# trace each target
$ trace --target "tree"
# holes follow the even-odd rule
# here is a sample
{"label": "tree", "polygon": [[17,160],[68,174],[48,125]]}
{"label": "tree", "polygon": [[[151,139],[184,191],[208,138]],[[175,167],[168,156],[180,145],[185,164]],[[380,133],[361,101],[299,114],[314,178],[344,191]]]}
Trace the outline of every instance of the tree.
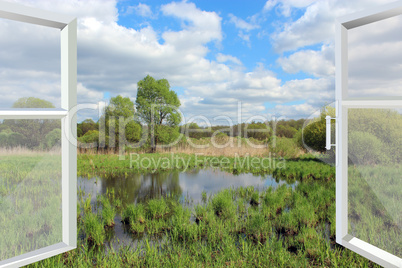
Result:
{"label": "tree", "polygon": [[144,79],[138,82],[138,88],[136,102],[137,113],[140,120],[147,124],[151,131],[151,151],[154,152],[159,141],[159,134],[155,130],[158,126],[165,125],[172,127],[176,127],[181,121],[181,116],[178,109],[181,104],[177,95],[173,90],[170,90],[170,85],[166,79],[155,80],[152,76],[147,75]]}
{"label": "tree", "polygon": [[[22,134],[26,139],[26,146],[29,148],[36,148],[45,147],[45,138],[48,133],[54,129],[61,128],[61,121],[59,120],[48,119],[44,120],[40,119],[9,119],[4,121],[4,125],[10,128],[14,132]],[[13,104],[12,108],[55,108],[53,104],[45,100],[32,97],[25,97],[19,99]]]}
{"label": "tree", "polygon": [[55,129],[54,129],[47,134],[45,138],[45,143],[48,149],[52,149],[54,147],[60,147],[61,145],[61,130],[57,128]]}
{"label": "tree", "polygon": [[267,140],[270,136],[271,131],[269,126],[267,124],[260,122],[256,122],[254,121],[249,124],[246,124],[245,127],[244,132],[244,136],[248,137],[249,138],[253,138],[259,140]]}
{"label": "tree", "polygon": [[24,147],[26,146],[26,143],[27,141],[25,136],[19,133],[13,132],[9,129],[6,129],[0,132],[0,147],[11,148],[19,146]]}
{"label": "tree", "polygon": [[84,135],[89,131],[92,130],[98,130],[99,128],[97,123],[96,123],[91,119],[86,119],[77,125],[77,136],[80,137]]}
{"label": "tree", "polygon": [[12,108],[55,108],[53,104],[51,102],[41,99],[33,97],[25,97],[17,100],[12,106]]}
{"label": "tree", "polygon": [[[90,130],[77,140],[80,142],[79,147],[82,148],[89,148],[96,147],[99,141],[99,131],[97,130]],[[108,142],[107,139],[106,142]]]}
{"label": "tree", "polygon": [[[141,125],[135,121],[134,114],[135,112],[134,107],[134,103],[127,97],[123,97],[119,95],[118,96],[111,98],[109,105],[106,107],[104,116],[105,124],[105,134],[110,136],[109,146],[113,147],[120,146],[126,146],[127,141],[132,142],[136,142],[140,140],[141,134]],[[119,140],[121,135],[125,140]],[[120,126],[120,122],[124,123]]]}
{"label": "tree", "polygon": [[402,159],[401,153],[402,149],[402,138],[401,134],[402,124],[402,115],[395,110],[385,109],[350,109],[348,112],[348,135],[349,133],[348,144],[349,156],[353,163],[369,165],[374,164],[387,164],[391,163],[396,164],[400,163]]}

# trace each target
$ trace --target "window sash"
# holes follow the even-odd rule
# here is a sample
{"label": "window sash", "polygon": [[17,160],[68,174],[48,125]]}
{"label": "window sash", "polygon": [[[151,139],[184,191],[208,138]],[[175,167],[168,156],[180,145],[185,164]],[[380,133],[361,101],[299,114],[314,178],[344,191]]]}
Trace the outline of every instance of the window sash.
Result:
{"label": "window sash", "polygon": [[0,260],[0,267],[11,267],[27,265],[76,248],[77,244],[77,224],[76,220],[77,210],[77,157],[76,144],[73,142],[76,137],[76,124],[77,122],[75,113],[70,112],[76,107],[77,101],[76,89],[77,85],[77,22],[75,18],[61,14],[45,11],[12,3],[4,2],[0,1],[0,18],[2,18],[60,29],[61,39],[61,109],[0,109],[0,119],[62,119],[62,139],[61,137],[62,148],[62,242],[30,252],[5,260]]}
{"label": "window sash", "polygon": [[348,138],[348,108],[402,108],[402,96],[391,97],[365,98],[348,98],[348,30],[354,28],[402,14],[402,1],[398,1],[381,7],[376,7],[371,9],[346,16],[337,19],[336,28],[335,58],[336,62],[336,116],[338,123],[336,133],[338,142],[336,148],[337,163],[336,166],[336,242],[341,245],[385,267],[402,267],[402,259],[381,249],[348,234]]}

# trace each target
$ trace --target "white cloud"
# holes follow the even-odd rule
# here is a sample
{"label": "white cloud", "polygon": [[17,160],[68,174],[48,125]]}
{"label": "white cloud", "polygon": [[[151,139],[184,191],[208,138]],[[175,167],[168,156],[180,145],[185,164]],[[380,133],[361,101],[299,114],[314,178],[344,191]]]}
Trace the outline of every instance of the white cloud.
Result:
{"label": "white cloud", "polygon": [[312,50],[302,50],[292,54],[288,57],[280,57],[277,61],[281,66],[284,71],[294,74],[302,71],[308,74],[314,75],[315,77],[334,76],[335,74],[334,49],[333,43],[329,45],[323,45],[320,51]]}
{"label": "white cloud", "polygon": [[301,1],[301,4],[296,4],[300,1],[293,1],[267,2],[268,7],[275,6],[278,2],[282,5],[286,4],[290,9],[295,8],[306,7],[305,13],[295,21],[283,24],[283,26],[276,32],[271,35],[274,49],[278,52],[283,52],[323,42],[329,43],[333,41],[335,33],[335,18],[341,16],[362,10],[371,7],[391,2],[394,0],[358,0],[354,1],[342,0],[337,1],[325,0],[312,2],[310,1]]}
{"label": "white cloud", "polygon": [[218,53],[216,57],[216,60],[221,63],[226,62],[232,62],[238,65],[241,65],[242,64],[240,60],[236,57],[229,55],[225,55],[221,53]]}
{"label": "white cloud", "polygon": [[136,14],[143,17],[153,17],[153,13],[150,7],[150,6],[147,5],[142,3],[137,4],[139,5],[134,6],[130,6],[128,7],[126,12],[125,15],[128,15],[131,14],[134,10]]}
{"label": "white cloud", "polygon": [[305,103],[304,104],[288,105],[276,105],[274,109],[278,115],[280,115],[286,118],[296,118],[294,119],[302,118],[306,118],[317,110],[317,107],[313,107],[312,105]]}
{"label": "white cloud", "polygon": [[250,36],[250,34],[246,34],[242,31],[239,31],[238,33],[238,37],[239,37],[246,43],[248,47],[251,47]]}
{"label": "white cloud", "polygon": [[203,11],[196,7],[194,3],[180,2],[174,2],[160,6],[164,16],[173,16],[189,24],[183,24],[184,29],[178,32],[170,31],[164,32],[162,36],[166,43],[175,47],[175,49],[180,50],[193,51],[191,52],[200,56],[204,56],[207,51],[206,47],[202,46],[212,41],[220,42],[222,40],[221,23],[221,18],[214,12]]}
{"label": "white cloud", "polygon": [[249,31],[260,27],[260,26],[256,24],[252,24],[240,18],[239,18],[232,14],[229,14],[230,20],[228,21],[234,24],[236,28],[247,31]]}
{"label": "white cloud", "polygon": [[402,22],[402,15],[351,30],[348,33],[349,37],[349,73],[348,78],[349,96],[354,97],[394,96],[401,96],[402,88],[402,80],[401,76],[402,70],[402,56],[400,52],[402,45],[402,37],[399,33]]}
{"label": "white cloud", "polygon": [[118,11],[116,7],[117,0],[84,0],[86,1],[78,0],[71,0],[67,1],[57,0],[9,0],[7,1],[19,3],[24,5],[60,13],[70,15],[79,18],[97,18],[97,20],[106,23],[116,22],[118,17]]}
{"label": "white cloud", "polygon": [[265,11],[269,11],[276,6],[278,6],[278,7],[281,12],[281,14],[287,17],[291,15],[291,9],[294,8],[303,8],[308,6],[314,2],[316,0],[268,0],[265,4],[263,10]]}
{"label": "white cloud", "polygon": [[[214,12],[207,12],[197,8],[195,4],[186,2],[172,2],[161,7],[161,15],[176,18],[183,27],[177,31],[167,30],[158,33],[151,25],[136,29],[129,28],[118,25],[117,17],[116,1],[70,1],[20,0],[19,2],[70,14],[78,17],[78,99],[80,103],[89,102],[96,103],[103,99],[103,92],[108,91],[113,96],[121,94],[134,100],[137,88],[135,84],[149,73],[157,79],[167,78],[171,86],[184,88],[184,93],[180,96],[183,111],[187,114],[202,114],[211,118],[223,114],[229,115],[235,120],[237,116],[237,102],[242,101],[243,120],[255,114],[266,114],[273,111],[265,108],[265,102],[277,102],[284,106],[286,102],[305,100],[309,106],[318,107],[329,100],[333,100],[334,84],[330,68],[331,47],[326,45],[316,53],[299,51],[287,58],[283,58],[281,64],[290,72],[302,71],[316,75],[318,79],[293,80],[286,82],[281,81],[276,75],[261,64],[250,72],[244,72],[241,61],[236,57],[222,53],[217,53],[214,60],[210,60],[208,45],[213,42],[220,43],[223,37],[220,16]],[[31,71],[40,68],[42,73],[34,77],[26,76],[27,80],[21,80],[19,86],[30,85],[23,91],[5,96],[2,100],[6,103],[22,94],[34,94],[31,92],[46,92],[46,97],[55,102],[59,101],[57,77],[58,53],[54,54],[49,61],[37,60],[51,52],[54,44],[57,52],[57,41],[48,42],[39,32],[31,36],[20,33],[13,28],[8,29],[15,32],[7,39],[0,39],[0,47],[8,49],[0,50],[0,59],[5,69],[0,71],[6,78],[8,85],[1,85],[8,89],[14,87],[19,78],[15,76],[17,70]],[[25,40],[31,40],[24,43],[24,50],[20,57],[10,57],[9,49],[15,48],[15,44]],[[44,81],[50,85],[42,88],[37,84],[28,82],[37,79]],[[300,63],[314,54],[308,68]],[[242,32],[244,39],[250,38],[247,31],[243,28]],[[40,53],[27,53],[34,48],[41,48]],[[284,108],[275,112],[286,112]],[[57,30],[54,39],[58,40]],[[0,32],[7,30],[0,27]],[[21,77],[27,73],[20,72]]]}

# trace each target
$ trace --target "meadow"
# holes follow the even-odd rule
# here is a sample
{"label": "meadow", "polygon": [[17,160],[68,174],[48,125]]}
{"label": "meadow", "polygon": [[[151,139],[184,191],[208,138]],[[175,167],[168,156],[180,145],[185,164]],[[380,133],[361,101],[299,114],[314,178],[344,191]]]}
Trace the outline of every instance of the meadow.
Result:
{"label": "meadow", "polygon": [[[225,189],[214,195],[203,194],[203,202],[191,208],[181,203],[174,197],[151,199],[143,203],[131,204],[124,208],[118,209],[119,202],[111,194],[99,197],[94,208],[86,198],[81,198],[78,220],[80,238],[78,249],[69,252],[29,266],[32,267],[180,267],[355,267],[378,267],[366,259],[340,246],[335,243],[335,191],[333,183],[309,181],[298,185],[294,190],[284,185],[275,189],[269,188],[263,191],[257,191],[252,187],[232,189]],[[106,244],[108,230],[116,223],[111,221],[116,213],[120,213],[124,224],[131,233],[141,240],[134,246],[121,246],[118,250]]]}
{"label": "meadow", "polygon": [[61,158],[60,154],[30,153],[26,154],[23,152],[18,154],[12,153],[4,154],[0,154],[0,259],[3,260],[37,249],[57,243],[62,241],[61,230]]}
{"label": "meadow", "polygon": [[[123,205],[112,191],[99,196],[95,203],[91,203],[91,196],[79,190],[77,215],[78,233],[78,247],[74,250],[27,266],[33,267],[223,267],[378,267],[377,265],[335,243],[335,168],[317,160],[314,155],[306,154],[293,158],[268,155],[262,156],[241,155],[233,157],[177,153],[126,154],[124,161],[116,154],[78,154],[78,176],[90,178],[96,176],[112,179],[115,175],[128,177],[132,174],[143,174],[156,173],[172,169],[182,171],[191,168],[218,168],[234,174],[246,173],[261,174],[272,174],[273,178],[299,183],[293,188],[286,185],[259,190],[249,187],[223,189],[215,194],[201,192],[202,202],[190,206],[175,196],[166,196]],[[15,155],[5,154],[1,155],[0,195],[1,199],[2,239],[2,253],[4,258],[60,241],[60,218],[53,216],[60,212],[60,197],[57,193],[60,171],[49,173],[60,161],[56,154],[20,154]],[[398,229],[393,224],[394,234],[382,228],[392,222],[388,214],[373,214],[370,206],[360,207],[353,205],[361,222],[373,222],[369,230],[355,234],[363,239],[366,234],[382,231],[390,239],[399,239]],[[136,242],[129,245],[110,242],[110,236],[117,224],[123,224],[125,229],[132,235]],[[28,222],[27,234],[20,236],[16,233],[20,225],[13,225],[17,221]],[[370,198],[360,192],[354,200],[359,203]],[[252,165],[253,159],[259,159],[260,163],[266,159],[266,165]],[[362,175],[351,167],[350,172],[355,179]],[[140,163],[144,159],[149,162],[145,167],[135,165],[134,160]],[[356,179],[352,182],[358,187],[362,182]],[[10,247],[9,240],[21,248]],[[392,243],[391,249],[398,249],[398,244]],[[367,173],[374,175],[375,171],[366,169]],[[116,216],[123,221],[115,223]],[[27,221],[27,216],[36,219]],[[375,223],[372,217],[379,218]],[[23,240],[31,242],[24,245]],[[398,209],[397,203],[393,209]],[[395,171],[388,171],[395,175]]]}
{"label": "meadow", "polygon": [[380,166],[351,166],[349,170],[349,233],[360,239],[387,251],[398,257],[402,257],[402,206],[402,182],[399,167],[391,166],[386,167]]}

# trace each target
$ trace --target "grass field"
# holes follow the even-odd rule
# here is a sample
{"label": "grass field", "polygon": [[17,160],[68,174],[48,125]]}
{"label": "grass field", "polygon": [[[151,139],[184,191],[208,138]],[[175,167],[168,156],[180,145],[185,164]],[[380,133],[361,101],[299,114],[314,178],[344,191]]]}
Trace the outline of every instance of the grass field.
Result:
{"label": "grass field", "polygon": [[[77,249],[28,266],[31,267],[223,267],[324,267],[378,267],[375,264],[335,243],[335,169],[307,155],[296,159],[271,158],[271,167],[236,165],[236,161],[244,162],[246,157],[227,157],[225,169],[235,174],[245,172],[260,174],[272,174],[275,178],[300,181],[294,189],[285,185],[260,191],[253,188],[224,189],[213,195],[202,193],[203,203],[190,207],[173,198],[152,199],[142,203],[132,203],[122,208],[121,201],[109,193],[100,197],[94,206],[83,193],[79,193],[78,226],[79,244]],[[60,241],[61,237],[61,218],[54,215],[60,215],[60,170],[54,167],[60,166],[60,158],[55,154],[25,154],[11,155],[0,155],[1,223],[1,259],[6,258]],[[136,168],[129,156],[120,161],[118,155],[79,154],[78,159],[78,174],[83,177],[121,175],[128,176],[132,173],[151,173],[165,169],[156,163],[161,159],[167,159],[166,169],[184,170],[189,167],[204,167],[220,163],[224,157],[198,156],[198,163],[194,155],[178,154],[184,161],[173,159],[171,154],[140,154],[138,159],[154,159],[146,169]],[[135,246],[116,249],[107,247],[108,233],[114,228],[116,214],[121,216],[128,231],[142,238]],[[390,221],[387,213],[378,225],[374,222],[369,232],[357,234],[361,238],[377,230],[384,231],[383,227]],[[354,206],[362,222],[368,222],[372,214],[368,205],[360,207]],[[354,200],[361,203],[371,197],[368,191],[360,191]],[[352,180],[359,187],[362,182],[358,180],[361,173],[350,169]],[[389,239],[401,237],[396,228],[394,234],[387,232]],[[399,210],[398,204],[385,204]],[[381,208],[373,201],[373,206],[381,212]],[[27,230],[26,234],[18,234],[21,229]],[[368,175],[376,171],[366,169]],[[383,191],[385,198],[387,191],[385,187]],[[373,181],[381,178],[373,176]],[[394,249],[398,244],[390,244]],[[399,174],[389,170],[390,174]]]}
{"label": "grass field", "polygon": [[333,183],[312,182],[300,183],[294,190],[284,185],[276,189],[270,188],[260,192],[251,188],[225,189],[214,195],[205,198],[203,203],[191,208],[179,203],[175,198],[150,199],[146,203],[132,204],[123,209],[121,213],[122,218],[131,232],[143,238],[136,246],[110,250],[105,243],[108,222],[104,214],[104,201],[98,202],[95,210],[84,198],[81,203],[78,225],[83,238],[77,249],[69,252],[29,266],[32,267],[244,267],[378,267],[366,259],[342,247],[335,244],[335,191]]}
{"label": "grass field", "polygon": [[365,166],[349,167],[349,233],[364,241],[368,242],[397,256],[402,257],[402,182],[399,167]]}
{"label": "grass field", "polygon": [[32,153],[26,154],[16,154],[0,155],[0,259],[3,260],[12,257],[37,249],[57,243],[62,241],[61,228],[61,156],[57,154]]}

